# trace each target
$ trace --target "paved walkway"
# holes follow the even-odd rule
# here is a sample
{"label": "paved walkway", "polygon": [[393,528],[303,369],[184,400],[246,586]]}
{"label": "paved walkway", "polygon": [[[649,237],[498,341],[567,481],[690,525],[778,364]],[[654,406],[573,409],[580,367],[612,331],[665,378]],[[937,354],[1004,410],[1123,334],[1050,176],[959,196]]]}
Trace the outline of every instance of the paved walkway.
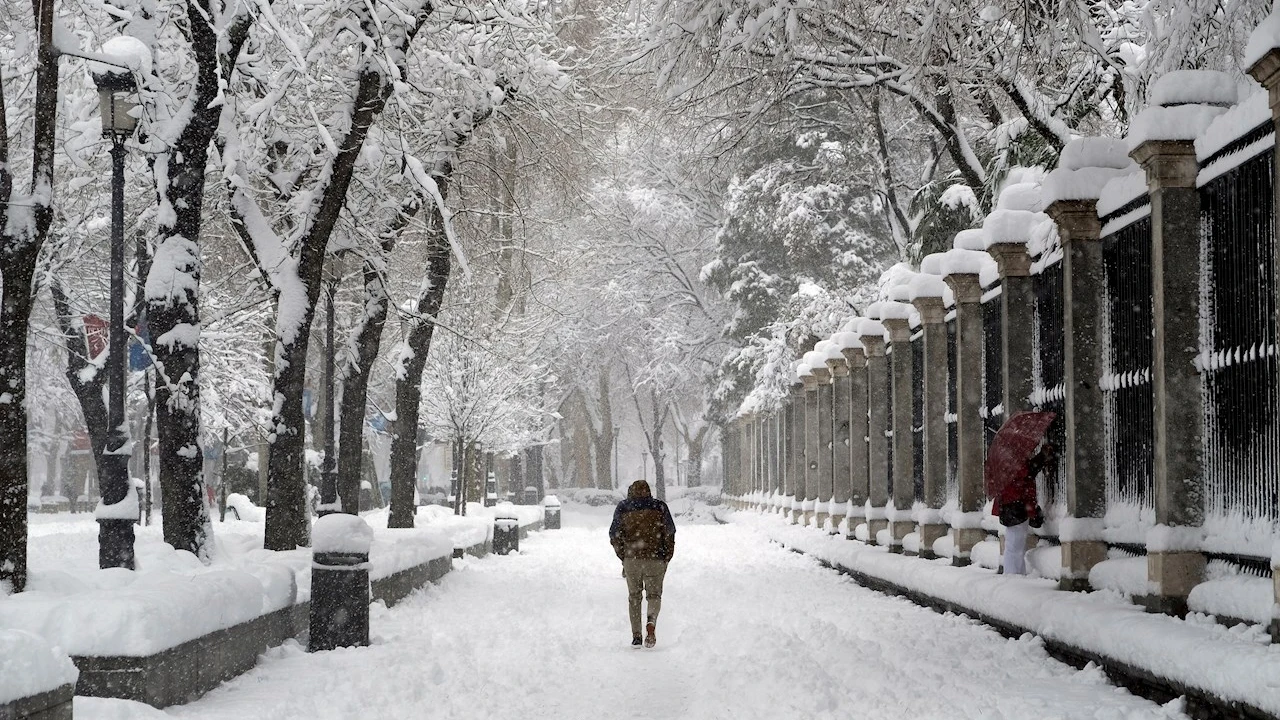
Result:
{"label": "paved walkway", "polygon": [[124,701],[77,700],[77,720],[184,718],[216,720],[486,718],[566,720],[628,718],[752,719],[1105,718],[1121,719],[1183,717],[1175,708],[1162,708],[1110,685],[1097,669],[1079,671],[1049,659],[1036,639],[1011,641],[966,619],[941,616],[901,600],[872,593],[743,527],[687,524],[679,529],[676,559],[669,571],[656,649],[633,650],[625,615],[625,584],[605,536],[610,510],[569,507],[564,531],[536,533],[523,543],[521,555],[460,562],[441,585],[414,596],[390,611],[374,608],[373,647],[309,655],[294,644],[274,651],[257,669],[192,704],[160,712]]}

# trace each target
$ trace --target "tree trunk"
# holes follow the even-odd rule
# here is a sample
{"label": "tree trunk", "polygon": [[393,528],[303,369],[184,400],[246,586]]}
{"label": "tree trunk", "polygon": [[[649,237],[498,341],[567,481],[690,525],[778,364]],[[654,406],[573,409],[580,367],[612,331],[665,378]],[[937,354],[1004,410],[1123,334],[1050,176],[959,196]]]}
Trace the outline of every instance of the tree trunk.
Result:
{"label": "tree trunk", "polygon": [[86,337],[83,324],[76,322],[72,315],[69,302],[59,279],[54,277],[49,284],[54,305],[57,324],[64,338],[67,355],[66,378],[78,401],[90,443],[90,450],[99,478],[104,478],[103,455],[110,433],[108,413],[103,392],[107,377],[106,368],[99,368],[91,374],[85,371],[90,367]]}
{"label": "tree trunk", "polygon": [[[441,208],[433,204],[427,237],[427,273],[416,306],[416,317],[411,321],[396,385],[396,418],[391,451],[391,509],[387,527],[410,528],[414,526],[413,487],[416,480],[417,456],[417,435],[421,395],[421,379],[435,327],[436,317],[442,305],[451,270],[450,244],[447,237]],[[447,197],[450,169],[436,179],[442,198]]]}
{"label": "tree trunk", "polygon": [[615,481],[612,471],[612,451],[614,439],[613,416],[611,402],[611,392],[608,369],[604,368],[599,375],[597,385],[599,416],[599,433],[593,429],[591,435],[594,451],[596,487],[600,489],[613,489]]}
{"label": "tree trunk", "polygon": [[0,435],[5,441],[0,450],[0,584],[7,583],[15,593],[24,590],[27,577],[27,508],[28,480],[26,387],[26,353],[33,293],[32,281],[36,263],[52,219],[52,196],[58,96],[58,55],[53,40],[53,0],[32,0],[33,17],[37,28],[32,173],[32,197],[18,204],[17,212],[27,212],[19,206],[31,204],[31,218],[12,218],[15,211],[9,204],[14,198],[3,87],[0,85],[0,234],[0,281],[3,293],[0,303],[0,389]]}
{"label": "tree trunk", "polygon": [[[160,277],[146,288],[147,315],[157,369],[156,416],[164,541],[177,549],[186,550],[207,561],[211,529],[202,470],[203,460],[199,439],[200,415],[199,298],[200,264],[199,249],[208,152],[220,119],[223,103],[216,103],[247,36],[250,23],[248,16],[239,17],[223,35],[207,21],[211,10],[207,0],[186,3],[191,42],[197,71],[190,117],[170,151],[154,159],[160,205],[173,212],[162,212],[155,255],[164,266]],[[219,56],[219,40],[226,44],[227,56]]]}
{"label": "tree trunk", "polygon": [[702,483],[702,460],[704,453],[704,448],[708,425],[704,425],[699,431],[690,437],[686,437],[686,444],[688,451],[688,466],[687,483],[688,487],[699,487]]}

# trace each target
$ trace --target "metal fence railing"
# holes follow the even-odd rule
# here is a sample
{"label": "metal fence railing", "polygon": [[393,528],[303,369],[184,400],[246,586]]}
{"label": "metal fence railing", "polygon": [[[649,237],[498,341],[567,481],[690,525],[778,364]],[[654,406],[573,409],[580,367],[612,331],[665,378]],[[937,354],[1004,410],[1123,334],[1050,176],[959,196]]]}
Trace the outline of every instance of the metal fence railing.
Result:
{"label": "metal fence railing", "polygon": [[[1055,238],[1033,264],[1032,286],[1035,299],[1033,333],[1033,382],[1032,405],[1038,410],[1055,412],[1058,416],[1048,430],[1048,440],[1061,450],[1065,448],[1065,401],[1064,368],[1065,348],[1063,330],[1063,272],[1060,249]],[[1038,495],[1051,516],[1059,513],[1065,504],[1065,452],[1059,452],[1059,466],[1050,481],[1041,480]]]}
{"label": "metal fence railing", "polygon": [[[1211,529],[1208,549],[1243,554],[1266,554],[1265,536],[1274,532],[1280,491],[1280,425],[1277,421],[1277,371],[1275,319],[1273,141],[1270,147],[1204,183],[1201,188],[1202,299],[1206,306],[1202,313],[1199,369],[1204,379],[1205,524]],[[1218,155],[1225,157],[1238,156],[1251,139],[1248,134]],[[1251,134],[1265,137],[1270,127],[1262,127]]]}
{"label": "metal fence railing", "polygon": [[958,440],[957,411],[957,350],[955,314],[953,310],[947,316],[946,324],[947,342],[947,371],[948,375],[947,392],[947,406],[944,418],[947,436],[946,489],[945,497],[948,504],[958,503],[959,494],[957,476]]}
{"label": "metal fence railing", "polygon": [[1103,334],[1103,375],[1100,381],[1104,405],[1104,428],[1107,440],[1107,452],[1104,464],[1109,531],[1114,542],[1143,543],[1146,529],[1154,523],[1153,463],[1154,455],[1154,403],[1152,383],[1153,312],[1151,221],[1149,200],[1144,196],[1102,219],[1109,234],[1101,240],[1105,281],[1102,320]]}
{"label": "metal fence railing", "polygon": [[1002,321],[1001,301],[999,285],[986,289],[982,306],[983,320],[983,405],[979,413],[984,421],[984,451],[990,444],[1003,422]]}
{"label": "metal fence railing", "polygon": [[916,502],[924,502],[924,362],[923,332],[915,332],[911,339],[913,362],[913,413],[912,428],[913,450],[913,497]]}

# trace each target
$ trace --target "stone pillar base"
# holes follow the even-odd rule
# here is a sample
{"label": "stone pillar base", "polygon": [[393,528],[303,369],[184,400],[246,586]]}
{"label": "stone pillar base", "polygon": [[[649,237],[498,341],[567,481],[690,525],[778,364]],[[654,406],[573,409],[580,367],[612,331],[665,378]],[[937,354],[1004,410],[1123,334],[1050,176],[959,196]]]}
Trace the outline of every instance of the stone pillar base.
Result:
{"label": "stone pillar base", "polygon": [[800,524],[803,518],[803,512],[797,509],[790,510],[790,520],[791,524]]}
{"label": "stone pillar base", "polygon": [[856,530],[857,526],[866,522],[864,517],[858,516],[848,516],[847,519],[848,530],[845,537],[849,540],[856,540]]}
{"label": "stone pillar base", "polygon": [[822,529],[824,526],[826,521],[829,516],[827,512],[818,512],[814,514],[815,520],[815,525],[818,529]]}
{"label": "stone pillar base", "polygon": [[1102,541],[1068,541],[1061,544],[1063,574],[1059,581],[1059,588],[1065,591],[1082,592],[1091,590],[1088,578],[1090,569],[1098,563],[1106,559],[1107,545]]}
{"label": "stone pillar base", "polygon": [[892,553],[904,553],[905,549],[903,545],[903,540],[905,536],[915,531],[917,525],[912,521],[909,520],[905,521],[896,521],[889,524],[889,528],[891,537],[891,544],[888,549]]}
{"label": "stone pillar base", "polygon": [[1147,554],[1148,583],[1155,592],[1136,599],[1149,612],[1169,614],[1184,618],[1188,612],[1187,599],[1191,590],[1203,580],[1206,559],[1203,554],[1196,552],[1183,552],[1169,553],[1159,552]]}
{"label": "stone pillar base", "polygon": [[954,545],[952,560],[952,566],[967,566],[971,564],[970,554],[974,546],[986,539],[986,531],[980,528],[953,529]]}
{"label": "stone pillar base", "polygon": [[840,524],[844,519],[844,515],[836,515],[834,514],[830,516],[832,529],[828,534],[835,535],[840,533],[838,529]]}
{"label": "stone pillar base", "polygon": [[920,547],[919,556],[924,559],[936,559],[936,555],[933,550],[934,543],[939,539],[947,535],[949,528],[947,525],[937,524],[926,524],[920,526],[918,531],[920,535]]}
{"label": "stone pillar base", "polygon": [[1275,604],[1273,607],[1273,619],[1270,625],[1270,633],[1273,643],[1280,643],[1280,567],[1272,566]]}
{"label": "stone pillar base", "polygon": [[868,529],[868,544],[873,545],[878,545],[877,537],[880,530],[888,529],[889,523],[887,519],[875,519],[867,521]]}

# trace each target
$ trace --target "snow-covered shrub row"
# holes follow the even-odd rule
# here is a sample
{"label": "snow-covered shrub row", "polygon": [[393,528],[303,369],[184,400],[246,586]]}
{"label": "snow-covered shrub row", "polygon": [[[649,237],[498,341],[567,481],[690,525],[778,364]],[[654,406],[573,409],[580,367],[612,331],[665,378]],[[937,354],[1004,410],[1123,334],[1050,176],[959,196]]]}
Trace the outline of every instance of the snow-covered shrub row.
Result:
{"label": "snow-covered shrub row", "polygon": [[610,505],[615,505],[626,497],[625,490],[611,490],[588,488],[558,488],[554,490],[564,503],[574,503],[587,505],[595,507]]}

